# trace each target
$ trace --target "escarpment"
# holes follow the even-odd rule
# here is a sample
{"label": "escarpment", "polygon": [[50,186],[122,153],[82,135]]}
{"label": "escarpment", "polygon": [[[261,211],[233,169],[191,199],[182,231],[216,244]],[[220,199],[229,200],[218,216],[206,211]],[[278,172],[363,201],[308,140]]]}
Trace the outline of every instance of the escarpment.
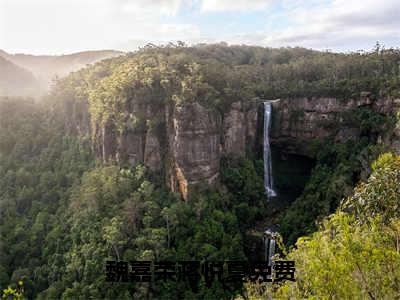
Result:
{"label": "escarpment", "polygon": [[[274,113],[273,126],[271,133],[271,142],[275,145],[280,147],[283,151],[312,157],[315,153],[315,149],[312,149],[312,142],[329,138],[333,139],[336,143],[343,143],[349,140],[355,140],[359,138],[362,133],[362,129],[359,123],[349,120],[357,114],[357,110],[364,108],[369,110],[375,114],[387,118],[394,118],[395,113],[400,109],[400,99],[392,97],[386,97],[377,99],[373,99],[370,92],[361,92],[359,99],[350,99],[344,100],[336,98],[316,97],[308,98],[304,97],[300,98],[283,99],[273,102]],[[374,128],[374,130],[384,132],[379,136],[379,140],[397,152],[400,151],[398,143],[400,136],[397,129],[400,126],[397,124],[394,131],[389,128]],[[381,125],[388,127],[387,123]],[[366,122],[369,120],[361,120]]]}
{"label": "escarpment", "polygon": [[[90,123],[90,114],[86,111],[87,105],[80,104],[78,108],[68,108],[73,119],[70,123],[75,125],[78,132],[90,131],[92,146],[96,156],[106,163],[113,161],[133,166],[140,163],[146,165],[153,173],[163,170],[166,183],[172,191],[179,192],[186,200],[192,187],[199,183],[214,184],[218,182],[221,156],[241,157],[258,151],[262,141],[262,132],[260,128],[263,118],[262,101],[254,100],[232,102],[229,108],[222,112],[194,101],[177,104],[172,102],[162,102],[152,103],[143,98],[140,102],[132,99],[122,112],[124,125],[118,129],[115,123],[109,121],[103,124],[96,123],[90,128],[86,124]],[[312,148],[313,142],[329,138],[339,143],[358,139],[362,132],[357,124],[346,121],[346,113],[353,114],[357,109],[367,108],[379,115],[388,117],[393,116],[400,106],[400,99],[389,97],[378,99],[372,99],[369,93],[362,93],[358,99],[343,100],[323,97],[279,99],[272,102],[273,112],[273,122],[270,134],[271,145],[279,148],[283,152],[311,157],[315,156],[315,149]],[[400,152],[400,126],[397,122],[390,134],[379,136],[379,141],[391,147],[396,151]],[[78,113],[78,109],[84,110]]]}
{"label": "escarpment", "polygon": [[272,104],[269,138],[272,154],[277,154],[282,161],[291,156],[314,160],[323,145],[330,145],[335,143],[375,145],[379,143],[400,152],[400,127],[396,115],[399,108],[399,52],[392,50],[353,55],[320,52],[304,49],[273,49],[242,46],[204,45],[189,47],[171,45],[164,47],[148,47],[120,57],[104,61],[75,73],[61,80],[52,91],[53,99],[65,105],[66,125],[78,135],[90,137],[91,145],[96,157],[104,163],[117,163],[123,167],[143,164],[164,180],[173,191],[180,192],[186,199],[192,187],[200,183],[217,184],[219,180],[221,159],[226,156],[238,158],[247,155],[253,159],[262,157],[263,127],[262,101],[275,99]]}
{"label": "escarpment", "polygon": [[[258,118],[263,116],[257,113],[258,102],[244,103],[239,101],[233,102],[229,110],[222,114],[216,110],[203,106],[197,102],[188,102],[178,106],[173,103],[153,104],[142,101],[140,105],[134,101],[122,113],[124,117],[123,127],[119,129],[112,121],[87,125],[92,122],[87,111],[81,113],[90,119],[78,118],[75,113],[69,116],[73,119],[68,122],[68,126],[73,126],[74,131],[91,136],[92,148],[96,156],[105,163],[113,161],[133,166],[139,163],[143,164],[155,173],[164,168],[167,185],[172,191],[180,192],[185,200],[191,186],[201,183],[213,184],[218,181],[220,169],[220,160],[222,156],[231,155],[236,157],[245,156],[247,151],[254,151],[256,144]],[[74,111],[78,108],[69,102],[67,111]],[[78,104],[80,109],[87,109],[87,105]]]}

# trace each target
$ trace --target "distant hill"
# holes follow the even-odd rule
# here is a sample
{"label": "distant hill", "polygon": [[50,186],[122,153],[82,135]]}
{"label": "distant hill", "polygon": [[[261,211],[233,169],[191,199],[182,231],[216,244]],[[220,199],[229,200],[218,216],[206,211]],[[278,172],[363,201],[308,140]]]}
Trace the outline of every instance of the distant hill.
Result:
{"label": "distant hill", "polygon": [[87,51],[64,55],[40,55],[18,54],[10,54],[0,49],[0,57],[9,61],[18,66],[31,72],[35,76],[40,87],[40,92],[48,90],[52,82],[52,80],[58,77],[63,77],[67,75],[71,72],[76,71],[88,65],[104,59],[122,55],[122,52],[111,50],[91,51]]}
{"label": "distant hill", "polygon": [[34,75],[29,71],[23,68],[0,56],[0,96],[37,96],[40,92],[40,85]]}

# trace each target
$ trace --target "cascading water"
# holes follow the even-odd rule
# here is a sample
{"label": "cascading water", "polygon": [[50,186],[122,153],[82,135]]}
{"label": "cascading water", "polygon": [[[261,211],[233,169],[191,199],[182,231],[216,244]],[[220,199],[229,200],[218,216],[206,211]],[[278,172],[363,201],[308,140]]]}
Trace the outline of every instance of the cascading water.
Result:
{"label": "cascading water", "polygon": [[273,265],[272,264],[272,257],[274,256],[275,252],[275,247],[276,243],[275,239],[270,238],[266,238],[268,239],[265,239],[265,259],[268,263],[269,266]]}
{"label": "cascading water", "polygon": [[275,253],[276,240],[277,233],[272,231],[269,229],[268,229],[264,232],[263,241],[264,239],[265,255],[265,261],[267,262],[268,266],[272,267],[273,265],[273,261],[272,259]]}
{"label": "cascading water", "polygon": [[264,172],[264,182],[265,192],[268,198],[273,197],[277,195],[273,189],[272,166],[271,155],[271,151],[269,141],[269,132],[270,128],[271,118],[272,107],[270,102],[264,102],[264,142],[263,146]]}

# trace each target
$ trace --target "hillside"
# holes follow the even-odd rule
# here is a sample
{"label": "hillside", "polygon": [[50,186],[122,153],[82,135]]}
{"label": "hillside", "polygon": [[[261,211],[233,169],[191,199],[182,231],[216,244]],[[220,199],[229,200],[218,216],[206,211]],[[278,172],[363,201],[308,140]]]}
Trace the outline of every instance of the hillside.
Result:
{"label": "hillside", "polygon": [[39,84],[37,80],[31,72],[24,68],[20,67],[8,60],[0,56],[0,96],[37,96],[39,88]]}
{"label": "hillside", "polygon": [[400,290],[399,280],[400,276],[400,251],[399,247],[400,225],[400,216],[398,207],[400,200],[400,157],[387,152],[372,164],[373,171],[370,177],[355,188],[350,198],[343,199],[340,209],[321,222],[318,231],[310,236],[299,239],[296,244],[297,248],[290,251],[286,258],[295,261],[298,274],[297,282],[286,282],[273,291],[269,285],[262,287],[251,284],[247,287],[249,296],[253,299],[261,300],[271,296],[278,299],[332,298],[345,299],[395,299],[399,296]]}
{"label": "hillside", "polygon": [[64,55],[56,55],[52,56],[46,55],[11,54],[10,54],[0,49],[0,56],[8,60],[18,66],[30,71],[36,77],[40,84],[40,86],[43,91],[47,91],[50,87],[52,81],[56,78],[64,77],[71,72],[76,71],[88,65],[104,59],[117,56],[123,54],[120,52],[111,50],[93,51],[88,51]]}

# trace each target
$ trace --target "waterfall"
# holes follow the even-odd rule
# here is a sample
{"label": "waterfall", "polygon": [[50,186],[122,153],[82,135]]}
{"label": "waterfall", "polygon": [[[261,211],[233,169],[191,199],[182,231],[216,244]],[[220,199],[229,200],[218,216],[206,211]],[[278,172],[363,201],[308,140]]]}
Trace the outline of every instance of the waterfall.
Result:
{"label": "waterfall", "polygon": [[264,102],[264,142],[263,146],[264,172],[264,182],[265,192],[268,198],[273,197],[277,195],[273,188],[272,168],[271,155],[271,151],[269,141],[269,132],[270,128],[271,118],[272,107],[270,102]]}
{"label": "waterfall", "polygon": [[[264,232],[263,240],[264,242],[265,258],[265,262],[266,260],[268,266],[272,268],[271,269],[273,268],[273,264],[272,257],[274,256],[275,252],[276,240],[275,242],[276,234],[277,233],[270,231],[272,230],[268,229]],[[268,279],[271,279],[271,276],[267,276]]]}

